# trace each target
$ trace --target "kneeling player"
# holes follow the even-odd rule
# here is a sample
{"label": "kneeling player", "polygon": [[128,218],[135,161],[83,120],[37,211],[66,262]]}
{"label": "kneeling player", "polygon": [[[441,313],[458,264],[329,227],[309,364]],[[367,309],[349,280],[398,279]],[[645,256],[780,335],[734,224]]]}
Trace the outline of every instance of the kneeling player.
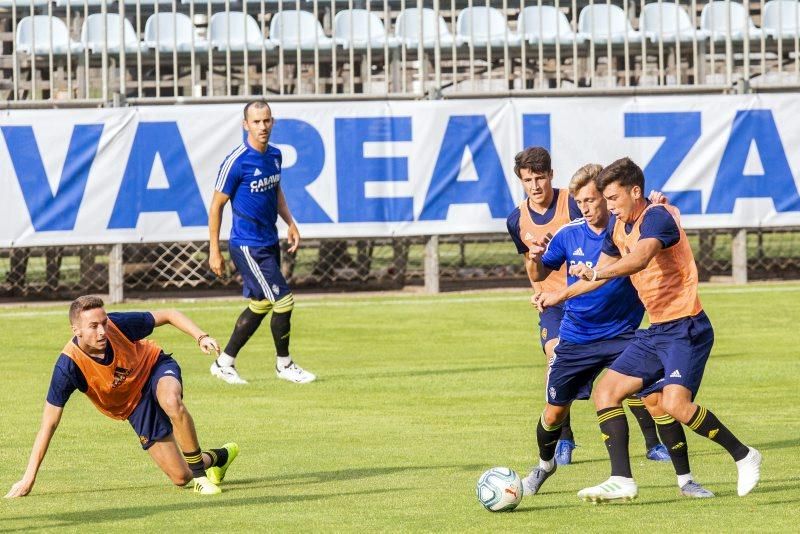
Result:
{"label": "kneeling player", "polygon": [[[619,278],[598,290],[567,302],[561,326],[561,334],[549,371],[546,390],[547,404],[536,429],[541,463],[523,480],[524,494],[536,494],[546,479],[555,472],[554,452],[562,423],[575,399],[588,399],[594,381],[603,369],[609,367],[628,346],[642,320],[644,309],[629,278]],[[569,187],[584,216],[564,226],[556,232],[545,251],[542,245],[532,245],[533,271],[538,280],[568,264],[595,265],[600,255],[609,219],[606,203],[596,187],[594,180],[602,169],[601,165],[585,165],[573,177]],[[682,494],[691,497],[712,497],[712,494],[693,481],[689,470],[685,436],[680,425],[654,404],[647,407],[653,410],[663,440],[669,445]],[[579,278],[569,275],[568,284],[574,284]],[[620,406],[619,413],[625,415]]]}
{"label": "kneeling player", "polygon": [[60,421],[65,404],[76,389],[86,394],[99,411],[114,419],[127,419],[138,436],[142,446],[174,484],[182,486],[194,481],[194,491],[204,495],[218,494],[222,491],[217,485],[238,453],[238,446],[232,442],[220,448],[201,452],[193,420],[182,400],[181,370],[176,361],[153,342],[145,339],[158,326],[169,324],[194,338],[203,352],[219,351],[219,345],[181,312],[171,310],[137,313],[106,313],[102,299],[84,295],[75,300],[70,307],[69,316],[74,336],[65,346],[55,365],[39,431],[23,478],[11,487],[6,498],[25,496],[31,491],[41,464]]}

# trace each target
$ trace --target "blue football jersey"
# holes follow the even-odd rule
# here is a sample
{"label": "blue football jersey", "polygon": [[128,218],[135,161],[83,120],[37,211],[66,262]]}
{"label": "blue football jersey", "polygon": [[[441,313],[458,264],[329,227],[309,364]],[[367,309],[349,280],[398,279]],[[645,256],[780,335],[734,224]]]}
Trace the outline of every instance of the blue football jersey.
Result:
{"label": "blue football jersey", "polygon": [[229,196],[233,212],[233,224],[230,237],[230,244],[238,246],[270,246],[278,242],[276,223],[278,214],[277,209],[277,194],[280,177],[282,158],[280,150],[269,144],[264,154],[254,149],[245,141],[227,156],[220,167],[215,185],[215,189]]}
{"label": "blue football jersey", "polygon": [[[568,300],[565,306],[565,312],[560,329],[560,339],[578,344],[583,344],[613,338],[638,328],[644,315],[644,309],[631,282],[628,277],[610,279],[598,289]],[[575,220],[559,229],[553,237],[542,259],[543,266],[557,271],[565,261],[571,266],[581,262],[593,268],[598,262],[608,229],[597,235],[588,225],[583,218]],[[567,281],[568,285],[574,284],[579,279],[568,274]]]}

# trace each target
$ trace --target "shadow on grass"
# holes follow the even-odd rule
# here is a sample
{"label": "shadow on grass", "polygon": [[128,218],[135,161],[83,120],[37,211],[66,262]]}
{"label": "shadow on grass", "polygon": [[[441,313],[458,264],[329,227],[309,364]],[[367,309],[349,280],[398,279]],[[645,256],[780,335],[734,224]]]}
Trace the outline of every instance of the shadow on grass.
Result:
{"label": "shadow on grass", "polygon": [[[291,473],[284,475],[242,479],[225,480],[225,487],[271,487],[286,485],[295,485],[299,483],[308,484],[338,481],[347,481],[384,476],[407,472],[437,470],[442,469],[448,470],[455,469],[459,471],[476,471],[486,466],[478,464],[469,465],[445,465],[423,466],[397,466],[352,468],[337,470],[300,473]],[[261,484],[258,486],[253,486],[253,484]]]}
{"label": "shadow on grass", "polygon": [[157,505],[138,506],[134,505],[121,507],[92,509],[69,512],[54,512],[18,517],[8,517],[3,521],[30,522],[27,526],[2,530],[6,532],[26,532],[31,530],[32,524],[40,528],[72,527],[79,526],[86,529],[90,525],[116,521],[141,519],[160,513],[190,510],[194,513],[208,512],[233,507],[313,501],[321,501],[341,497],[397,492],[405,488],[387,488],[383,489],[371,489],[363,491],[316,494],[262,496],[242,498],[228,497],[224,494],[218,497],[208,497],[194,496],[185,502]]}

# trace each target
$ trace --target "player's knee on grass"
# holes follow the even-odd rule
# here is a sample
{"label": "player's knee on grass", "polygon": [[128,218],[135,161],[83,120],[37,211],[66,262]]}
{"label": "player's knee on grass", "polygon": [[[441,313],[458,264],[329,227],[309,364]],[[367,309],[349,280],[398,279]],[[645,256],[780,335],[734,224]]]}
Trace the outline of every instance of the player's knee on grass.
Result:
{"label": "player's knee on grass", "polygon": [[179,487],[182,487],[192,481],[193,477],[191,470],[190,471],[187,465],[186,470],[178,471],[174,473],[166,473],[172,482],[174,484]]}
{"label": "player's knee on grass", "polygon": [[181,487],[187,484],[192,481],[193,475],[190,469],[186,465],[184,469],[177,470],[173,473],[167,473],[171,481],[177,486]]}

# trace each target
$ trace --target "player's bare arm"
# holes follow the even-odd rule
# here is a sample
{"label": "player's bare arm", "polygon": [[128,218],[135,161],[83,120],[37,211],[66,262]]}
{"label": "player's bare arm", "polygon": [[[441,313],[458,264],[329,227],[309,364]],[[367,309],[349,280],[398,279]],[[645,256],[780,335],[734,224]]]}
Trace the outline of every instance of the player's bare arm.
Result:
{"label": "player's bare arm", "polygon": [[278,213],[284,221],[288,225],[287,240],[290,246],[288,250],[291,253],[295,252],[298,248],[300,243],[300,236],[299,231],[294,221],[284,195],[280,186],[278,183],[277,188],[277,204]]}
{"label": "player's bare arm", "polygon": [[218,191],[214,191],[209,212],[209,235],[210,239],[209,260],[209,264],[212,271],[218,276],[222,276],[225,272],[225,264],[220,250],[219,239],[223,210],[225,205],[231,198],[227,195]]}
{"label": "player's bare arm", "polygon": [[663,248],[662,242],[655,238],[646,238],[638,241],[631,252],[611,265],[605,266],[598,265],[596,270],[590,268],[582,270],[580,273],[571,273],[580,277],[584,280],[596,280],[598,281],[627,276],[637,273],[644,269],[649,263]]}
{"label": "player's bare arm", "polygon": [[45,402],[41,425],[33,446],[27,467],[22,479],[13,485],[4,498],[10,498],[23,497],[29,494],[33,487],[40,467],[48,449],[51,440],[59,424],[63,412],[63,408],[55,406],[47,402]]}
{"label": "player's bare arm", "polygon": [[169,310],[159,310],[150,312],[154,318],[155,327],[169,324],[190,336],[197,341],[200,348],[205,354],[209,354],[213,351],[218,354],[220,351],[219,343],[212,337],[207,334],[189,318],[179,311],[171,309]]}

